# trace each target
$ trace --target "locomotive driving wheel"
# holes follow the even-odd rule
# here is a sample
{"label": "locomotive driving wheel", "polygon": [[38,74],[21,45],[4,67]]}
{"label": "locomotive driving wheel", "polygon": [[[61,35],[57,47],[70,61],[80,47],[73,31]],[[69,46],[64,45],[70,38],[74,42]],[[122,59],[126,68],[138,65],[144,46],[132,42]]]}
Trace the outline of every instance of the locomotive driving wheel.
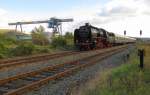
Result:
{"label": "locomotive driving wheel", "polygon": [[99,48],[104,48],[103,40],[99,38],[95,39],[97,40],[96,43],[96,47]]}

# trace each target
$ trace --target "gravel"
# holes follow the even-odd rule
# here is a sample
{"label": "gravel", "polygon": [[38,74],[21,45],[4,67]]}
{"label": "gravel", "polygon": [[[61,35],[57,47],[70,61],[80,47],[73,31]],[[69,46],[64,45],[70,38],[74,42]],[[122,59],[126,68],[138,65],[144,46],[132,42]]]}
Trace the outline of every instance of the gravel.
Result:
{"label": "gravel", "polygon": [[69,92],[73,87],[81,85],[81,84],[90,79],[95,77],[96,73],[99,72],[104,71],[104,69],[107,69],[115,67],[120,66],[120,65],[125,63],[125,61],[127,61],[125,57],[126,55],[131,53],[134,52],[135,48],[135,46],[131,45],[127,49],[119,53],[105,59],[90,67],[88,67],[79,71],[71,76],[55,81],[51,81],[46,85],[45,85],[37,90],[38,91],[32,91],[28,93],[24,94],[27,95],[70,95]]}
{"label": "gravel", "polygon": [[47,68],[45,67],[53,65],[56,64],[58,64],[70,61],[72,61],[84,58],[85,57],[86,57],[99,53],[96,51],[88,51],[90,52],[80,53],[81,54],[67,56],[55,59],[52,59],[48,61],[39,62],[28,64],[22,65],[18,67],[9,68],[5,68],[0,70],[0,79],[10,77],[20,73],[24,73],[26,72],[38,70],[43,68]]}

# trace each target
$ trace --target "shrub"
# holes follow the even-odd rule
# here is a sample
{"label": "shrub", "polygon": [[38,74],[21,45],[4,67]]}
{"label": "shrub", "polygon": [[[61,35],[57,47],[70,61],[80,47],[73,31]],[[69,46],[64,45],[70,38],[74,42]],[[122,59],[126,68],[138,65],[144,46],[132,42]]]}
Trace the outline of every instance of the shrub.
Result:
{"label": "shrub", "polygon": [[42,48],[44,49],[40,49],[40,53],[48,53],[49,51],[49,49],[47,48]]}
{"label": "shrub", "polygon": [[31,31],[32,39],[33,43],[39,45],[48,45],[49,43],[49,41],[45,34],[44,35],[45,30],[43,26],[39,26],[38,28],[36,27]]}
{"label": "shrub", "polygon": [[5,44],[0,42],[0,54],[6,54],[8,50],[8,49]]}
{"label": "shrub", "polygon": [[34,54],[35,52],[35,54],[40,53],[46,53],[50,52],[49,48],[47,47],[36,47],[35,50]]}
{"label": "shrub", "polygon": [[4,43],[3,45],[0,41],[0,51],[3,51],[5,48]]}
{"label": "shrub", "polygon": [[66,40],[64,39],[66,38],[60,37],[56,37],[52,39],[52,41],[51,45],[55,48],[61,48],[66,46],[67,44]]}
{"label": "shrub", "polygon": [[63,36],[67,39],[73,39],[73,34],[70,32],[65,32],[67,33]]}
{"label": "shrub", "polygon": [[21,44],[19,45],[15,48],[11,50],[11,54],[14,56],[21,56],[28,55],[32,54],[35,49],[34,45],[30,44]]}
{"label": "shrub", "polygon": [[6,58],[5,57],[5,55],[0,53],[0,59]]}
{"label": "shrub", "polygon": [[6,45],[15,44],[16,44],[16,39],[15,38],[7,37],[6,35],[2,34],[0,34],[0,43],[2,43]]}

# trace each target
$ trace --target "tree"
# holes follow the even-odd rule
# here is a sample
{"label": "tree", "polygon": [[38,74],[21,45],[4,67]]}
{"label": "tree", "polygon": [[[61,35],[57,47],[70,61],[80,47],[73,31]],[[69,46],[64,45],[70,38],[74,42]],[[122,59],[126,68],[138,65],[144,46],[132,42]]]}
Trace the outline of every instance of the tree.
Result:
{"label": "tree", "polygon": [[68,39],[73,39],[73,34],[70,32],[66,32],[65,34],[65,38]]}
{"label": "tree", "polygon": [[55,36],[52,40],[52,41],[51,45],[55,48],[65,47],[67,44],[66,39],[64,37],[60,36],[56,37]]}
{"label": "tree", "polygon": [[49,42],[44,33],[45,31],[44,27],[42,26],[37,27],[39,28],[35,27],[31,32],[32,38],[33,43],[40,45],[47,45]]}
{"label": "tree", "polygon": [[73,41],[74,37],[73,34],[70,32],[66,32],[64,36],[67,42],[67,45],[73,45],[73,43],[74,39]]}

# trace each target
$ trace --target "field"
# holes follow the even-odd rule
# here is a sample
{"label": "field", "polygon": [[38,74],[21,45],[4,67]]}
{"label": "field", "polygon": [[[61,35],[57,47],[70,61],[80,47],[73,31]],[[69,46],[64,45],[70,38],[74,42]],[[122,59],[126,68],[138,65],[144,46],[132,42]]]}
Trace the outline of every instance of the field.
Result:
{"label": "field", "polygon": [[145,57],[144,64],[144,68],[142,71],[139,67],[139,57],[137,54],[137,48],[130,56],[130,57],[129,61],[125,64],[124,64],[119,67],[115,68],[111,70],[107,70],[106,72],[101,73],[99,79],[98,77],[97,81],[92,81],[91,83],[87,84],[89,86],[87,88],[83,88],[80,93],[80,95],[149,95],[150,91],[150,63],[149,65],[150,59],[150,45],[146,44],[141,44],[136,46],[139,48],[141,48],[145,49]]}

